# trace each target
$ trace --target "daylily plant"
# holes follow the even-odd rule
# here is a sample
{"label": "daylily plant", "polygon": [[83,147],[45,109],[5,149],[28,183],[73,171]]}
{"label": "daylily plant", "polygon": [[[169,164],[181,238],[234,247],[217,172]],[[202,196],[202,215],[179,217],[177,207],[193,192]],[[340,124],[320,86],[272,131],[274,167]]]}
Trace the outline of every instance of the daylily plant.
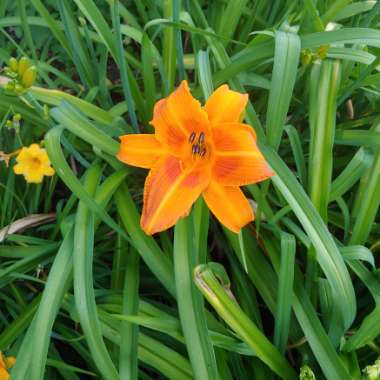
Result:
{"label": "daylily plant", "polygon": [[143,208],[140,227],[149,235],[166,229],[174,225],[178,219],[187,215],[197,198],[202,195],[209,208],[219,221],[232,231],[238,233],[242,227],[254,219],[252,207],[239,186],[263,181],[274,174],[267,164],[256,144],[256,136],[254,130],[248,125],[241,123],[243,113],[248,100],[248,95],[231,91],[227,85],[222,85],[208,99],[204,107],[191,95],[187,82],[183,81],[173,93],[156,103],[152,122],[156,134],[132,134],[121,136],[121,146],[117,157],[121,161],[130,165],[151,169],[145,183]]}

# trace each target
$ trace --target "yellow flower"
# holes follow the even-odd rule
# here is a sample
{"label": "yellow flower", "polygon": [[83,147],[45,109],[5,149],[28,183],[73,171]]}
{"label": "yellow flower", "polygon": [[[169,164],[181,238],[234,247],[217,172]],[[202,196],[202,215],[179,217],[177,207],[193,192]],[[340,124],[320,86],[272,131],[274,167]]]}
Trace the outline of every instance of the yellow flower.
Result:
{"label": "yellow flower", "polygon": [[6,358],[2,353],[0,350],[0,380],[8,380],[10,377],[8,370],[12,368],[16,361],[15,357],[9,356],[11,357]]}
{"label": "yellow flower", "polygon": [[25,179],[28,183],[41,183],[44,176],[50,176],[54,175],[55,171],[50,165],[50,161],[47,154],[45,149],[41,148],[38,144],[33,144],[28,147],[23,147],[20,152],[16,158],[17,164],[13,168],[14,172],[19,175],[24,175]]}

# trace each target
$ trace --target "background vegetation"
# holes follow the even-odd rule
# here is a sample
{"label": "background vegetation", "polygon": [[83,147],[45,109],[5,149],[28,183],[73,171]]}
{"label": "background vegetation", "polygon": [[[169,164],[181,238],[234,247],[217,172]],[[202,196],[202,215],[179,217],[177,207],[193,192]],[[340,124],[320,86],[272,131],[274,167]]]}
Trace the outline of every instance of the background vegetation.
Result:
{"label": "background vegetation", "polygon": [[[374,364],[380,352],[380,289],[377,252],[379,247],[380,157],[379,90],[380,4],[375,1],[323,0],[236,0],[232,1],[154,0],[60,0],[0,1],[0,63],[6,67],[9,58],[27,56],[39,71],[36,85],[19,96],[0,91],[0,150],[8,153],[42,139],[57,174],[40,185],[28,184],[7,165],[0,164],[0,350],[17,358],[11,379],[83,379],[97,377],[108,379],[251,379],[298,378],[301,366],[308,365],[318,379],[358,379],[380,371]],[[202,103],[222,82],[251,96],[245,120],[256,129],[261,149],[277,175],[265,183],[244,188],[257,205],[256,221],[237,236],[223,229],[199,200],[190,215],[173,229],[150,238],[140,230],[139,220],[145,171],[124,166],[115,159],[119,135],[139,131],[149,132],[154,102],[170,92],[185,77]],[[22,116],[20,125],[5,122],[18,113]],[[301,378],[313,379],[311,371],[303,366]],[[20,225],[11,224],[25,216]]]}

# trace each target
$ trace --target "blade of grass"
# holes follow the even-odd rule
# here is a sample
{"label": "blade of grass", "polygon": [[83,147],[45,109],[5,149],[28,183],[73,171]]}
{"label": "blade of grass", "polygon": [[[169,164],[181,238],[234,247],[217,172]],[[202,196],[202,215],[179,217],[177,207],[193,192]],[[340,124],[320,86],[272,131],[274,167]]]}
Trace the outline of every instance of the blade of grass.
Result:
{"label": "blade of grass", "polygon": [[[348,379],[349,375],[324,329],[319,319],[315,309],[311,303],[303,286],[303,278],[296,262],[295,266],[293,310],[314,355],[327,379]],[[264,234],[263,241],[267,252],[277,273],[280,273],[280,268],[281,258],[279,254],[280,250],[276,245],[277,241],[272,234],[270,235]]]}
{"label": "blade of grass", "polygon": [[[63,48],[68,54],[71,58],[71,49],[67,40],[64,34],[60,28],[59,29],[58,23],[50,14],[50,13],[40,0],[31,0],[31,2],[36,9],[40,14],[45,21],[50,30]],[[28,18],[29,23],[31,18]]]}
{"label": "blade of grass", "polygon": [[151,120],[153,115],[153,109],[156,98],[156,85],[154,76],[154,72],[152,64],[153,58],[153,52],[154,46],[148,36],[147,33],[143,33],[141,48],[142,70],[143,81],[144,83],[144,95],[147,115],[149,120]]}
{"label": "blade of grass", "polygon": [[[380,203],[380,153],[376,152],[371,166],[362,178],[356,197],[355,203],[354,214],[356,218],[351,237],[349,241],[349,245],[363,244],[367,239],[371,231],[372,225],[375,220]],[[380,126],[376,126],[375,131],[380,130]]]}
{"label": "blade of grass", "polygon": [[[297,375],[290,365],[249,318],[242,311],[230,292],[228,283],[220,283],[209,265],[200,265],[194,269],[194,280],[197,286],[204,296],[217,312],[225,321],[254,351],[258,357],[283,379],[296,379]],[[217,277],[220,279],[220,272]]]}
{"label": "blade of grass", "polygon": [[277,296],[278,294],[275,323],[274,338],[274,343],[280,352],[284,354],[287,345],[290,322],[291,310],[293,299],[294,260],[295,261],[296,242],[294,236],[285,233],[281,233],[281,262]]}
{"label": "blade of grass", "polygon": [[[309,117],[310,132],[309,155],[309,165],[308,169],[309,175],[309,188],[310,198],[315,208],[321,216],[323,221],[327,224],[327,209],[329,201],[329,197],[333,164],[333,149],[335,129],[337,93],[339,88],[340,78],[340,65],[338,61],[325,60],[313,65],[310,76]],[[318,269],[315,256],[315,248],[311,247],[308,252],[307,271],[305,282],[305,287],[311,298],[313,305],[317,302],[316,282],[318,275]]]}
{"label": "blade of grass", "polygon": [[[316,258],[327,278],[333,291],[335,301],[339,308],[339,312],[344,322],[344,327],[348,329],[356,315],[356,299],[354,293],[353,286],[346,267],[333,239],[322,220],[302,188],[288,168],[278,155],[273,150],[266,146],[261,145],[261,149],[270,165],[276,173],[272,180],[289,204],[308,235],[317,252]],[[345,298],[345,304],[339,301]]]}
{"label": "blade of grass", "polygon": [[[166,75],[167,87],[170,93],[174,88],[176,69],[175,32],[174,28],[170,27],[166,27],[163,32],[163,62]],[[173,0],[163,0],[163,16],[164,18],[173,20],[173,13],[174,11]],[[145,28],[148,26],[146,24]]]}
{"label": "blade of grass", "polygon": [[111,7],[111,12],[112,20],[116,42],[116,56],[120,71],[124,94],[127,104],[129,117],[131,121],[131,124],[135,133],[139,133],[139,128],[135,111],[135,107],[131,92],[128,74],[130,70],[128,64],[124,58],[123,46],[122,37],[120,30],[120,22],[119,5],[119,1],[117,0],[112,2]]}
{"label": "blade of grass", "polygon": [[[181,31],[182,30],[178,29],[174,31],[175,35],[176,60],[177,62],[178,68],[178,72],[179,80],[181,81],[186,78],[185,77],[185,72],[183,56],[183,45],[182,40]],[[181,5],[182,1],[180,0],[173,0],[173,22],[178,22],[180,21],[180,17]]]}
{"label": "blade of grass", "polygon": [[[111,358],[104,343],[98,317],[95,299],[92,269],[94,236],[94,221],[92,213],[84,201],[79,202],[75,223],[73,260],[74,268],[74,296],[80,322],[89,347],[90,351],[99,370],[106,379],[120,379]],[[95,165],[89,168],[84,181],[84,188],[90,195],[94,195],[96,190],[101,173],[99,166]]]}
{"label": "blade of grass", "polygon": [[[132,380],[138,380],[138,338],[139,330],[138,325],[136,325],[127,321],[125,321],[120,324],[120,345],[119,368],[120,377]],[[132,247],[127,254],[125,279],[123,293],[123,313],[127,315],[136,315],[138,311],[139,296],[138,298],[139,278],[139,255]]]}
{"label": "blade of grass", "polygon": [[193,238],[194,230],[192,216],[178,221],[175,227],[174,242],[174,267],[178,308],[181,324],[185,339],[187,349],[194,374],[195,379],[204,380],[218,379],[218,375],[215,354],[210,339],[207,327],[205,313],[201,296],[197,291],[192,280],[192,272],[196,263],[195,259],[198,255],[194,254],[197,250],[194,244]]}
{"label": "blade of grass", "polygon": [[41,300],[41,296],[38,296],[33,299],[12,322],[7,327],[0,335],[0,346],[3,350],[7,348],[15,342],[19,335],[29,327],[38,307]]}
{"label": "blade of grass", "polygon": [[331,185],[331,189],[329,198],[330,202],[335,200],[347,192],[364,174],[371,164],[373,156],[369,150],[359,149],[352,159],[344,169],[334,180]]}
{"label": "blade of grass", "polygon": [[173,296],[175,297],[176,292],[175,288],[173,270],[173,265],[168,256],[163,253],[154,239],[143,232],[140,227],[139,219],[139,215],[133,200],[127,187],[124,183],[115,194],[115,198],[116,206],[122,222],[126,230],[131,237],[134,246],[152,272],[156,276],[169,292]]}
{"label": "blade of grass", "polygon": [[73,61],[77,69],[82,82],[84,84],[89,88],[93,87],[95,84],[95,75],[93,69],[93,64],[91,61],[88,51],[85,46],[84,42],[79,30],[71,5],[67,2],[60,1],[59,4],[59,8],[65,33],[66,33],[69,44],[71,48],[72,56]]}
{"label": "blade of grass", "polygon": [[268,143],[277,150],[281,140],[284,125],[295,83],[300,53],[300,39],[296,34],[279,31],[275,32],[275,51],[271,85],[269,92],[269,96],[266,120],[266,128],[268,139]]}
{"label": "blade of grass", "polygon": [[26,5],[27,2],[24,0],[17,0],[17,5],[20,16],[22,29],[24,34],[25,39],[31,52],[32,56],[34,60],[37,60],[37,55],[31,32],[30,27],[27,20]]}
{"label": "blade of grass", "polygon": [[373,148],[375,150],[380,150],[380,132],[373,131],[367,130],[345,130],[343,131],[338,131],[335,138],[335,143],[344,145],[353,146],[364,146]]}
{"label": "blade of grass", "polygon": [[72,275],[73,261],[72,257],[73,251],[73,234],[70,230],[65,237],[50,270],[49,277],[44,290],[38,310],[36,314],[32,338],[29,342],[31,349],[31,363],[33,363],[30,369],[31,380],[40,380],[44,375],[51,334],[54,322],[58,312],[65,293],[71,285],[72,281]]}

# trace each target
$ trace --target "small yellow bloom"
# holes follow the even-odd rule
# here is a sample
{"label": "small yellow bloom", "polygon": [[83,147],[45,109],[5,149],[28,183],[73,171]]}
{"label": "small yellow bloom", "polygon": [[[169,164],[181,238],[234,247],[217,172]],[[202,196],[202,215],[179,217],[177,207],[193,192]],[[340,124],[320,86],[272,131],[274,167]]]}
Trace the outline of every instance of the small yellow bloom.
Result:
{"label": "small yellow bloom", "polygon": [[10,377],[8,370],[12,368],[16,361],[17,360],[13,357],[12,356],[7,358],[3,355],[1,351],[0,352],[0,380],[8,380]]}
{"label": "small yellow bloom", "polygon": [[14,172],[19,175],[24,175],[25,179],[28,183],[41,183],[44,176],[50,176],[54,175],[55,171],[51,166],[46,150],[42,148],[37,144],[33,144],[28,147],[23,147],[20,152],[16,158],[17,164],[13,168]]}

